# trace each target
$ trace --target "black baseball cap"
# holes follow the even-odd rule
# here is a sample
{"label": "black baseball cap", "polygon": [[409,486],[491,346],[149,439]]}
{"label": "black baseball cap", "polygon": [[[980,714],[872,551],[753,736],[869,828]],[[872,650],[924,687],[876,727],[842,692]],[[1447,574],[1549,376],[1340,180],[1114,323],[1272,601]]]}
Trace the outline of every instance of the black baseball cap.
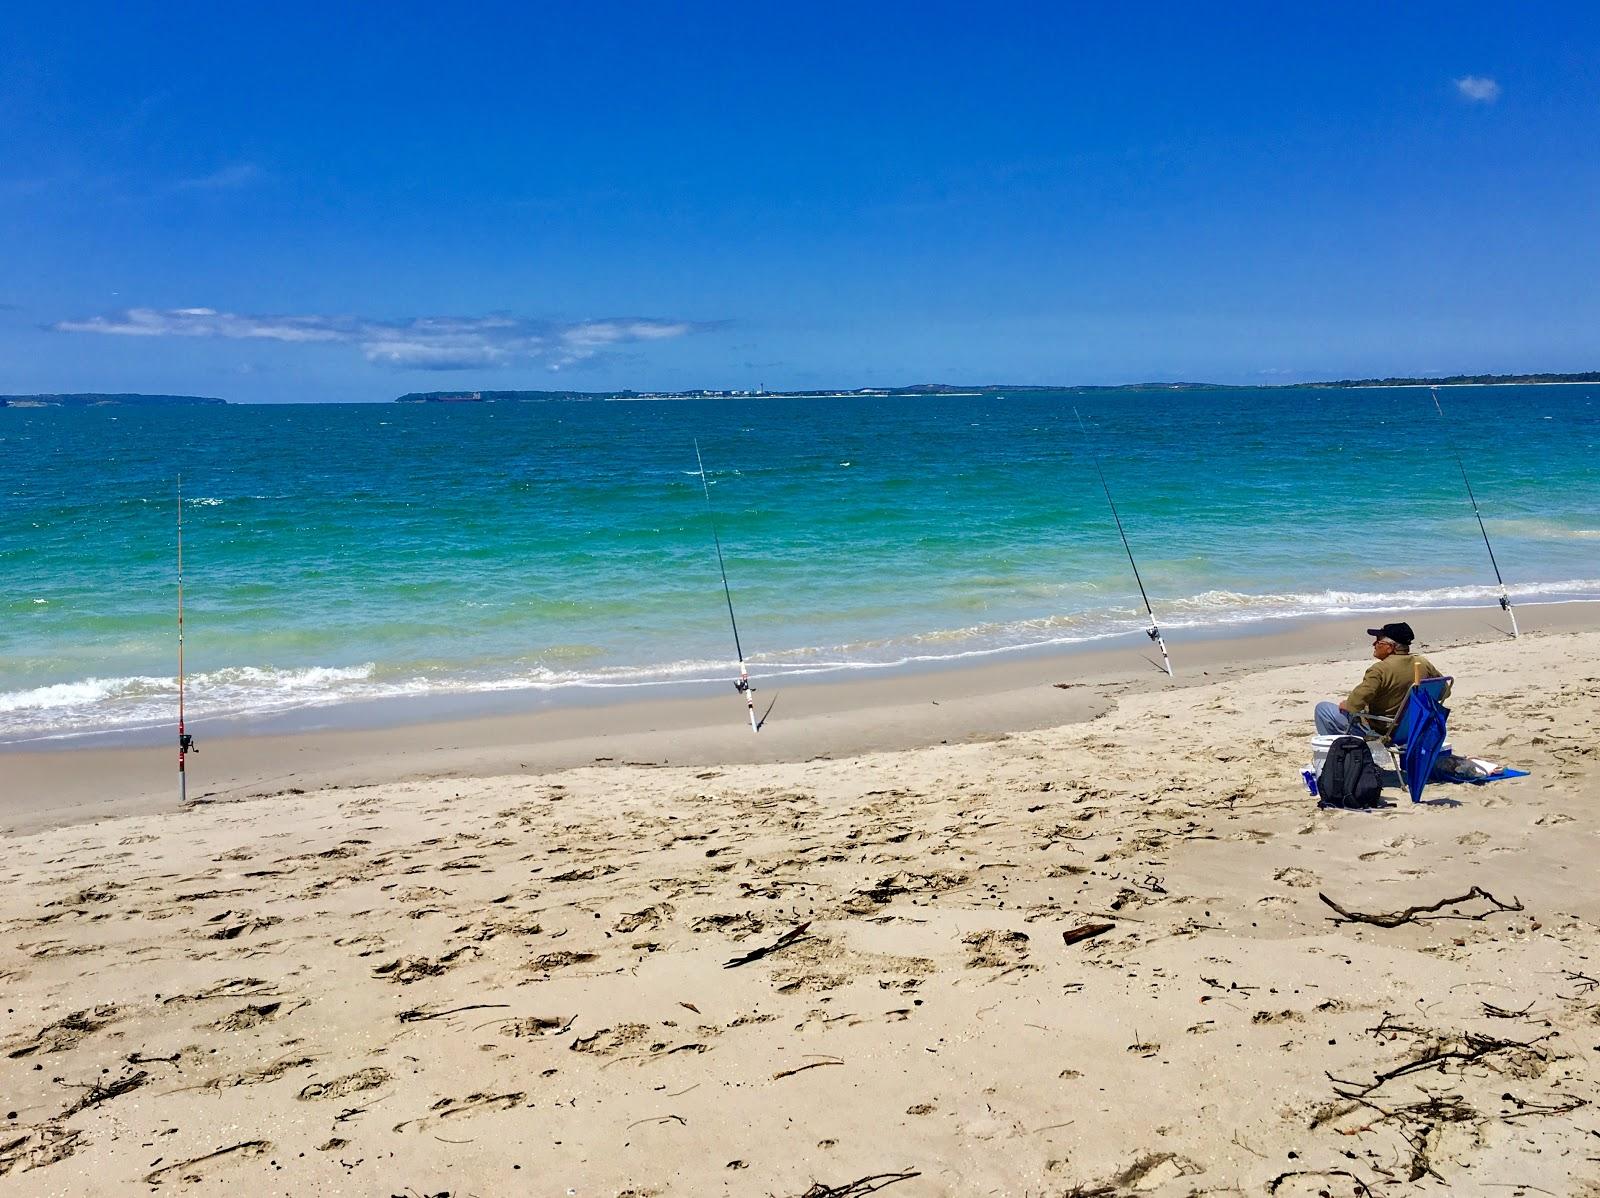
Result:
{"label": "black baseball cap", "polygon": [[1381,628],[1370,628],[1366,630],[1368,635],[1377,638],[1385,638],[1403,645],[1410,645],[1414,640],[1414,634],[1410,625],[1405,622],[1393,622],[1384,624]]}

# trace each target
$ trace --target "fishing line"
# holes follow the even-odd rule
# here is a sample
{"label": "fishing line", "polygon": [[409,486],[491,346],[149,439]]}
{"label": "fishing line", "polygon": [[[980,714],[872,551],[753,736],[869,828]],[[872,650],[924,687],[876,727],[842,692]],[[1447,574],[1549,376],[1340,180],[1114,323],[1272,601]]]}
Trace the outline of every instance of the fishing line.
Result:
{"label": "fishing line", "polygon": [[[1519,636],[1515,614],[1509,599],[1507,588],[1500,571],[1461,455],[1447,435],[1446,442],[1457,461],[1470,502],[1480,527],[1480,531],[1501,592],[1499,604],[1511,619],[1513,639]],[[1448,423],[1439,401],[1436,386],[1430,389],[1435,408],[1442,422],[1448,427]]]}
{"label": "fishing line", "polygon": [[1078,410],[1074,407],[1073,412],[1090,450],[1095,469],[1126,552],[1135,580],[1152,624],[1145,634],[1160,647],[1168,676],[1173,677],[1173,667],[1142,581],[1134,556],[1101,466],[1099,457]]}
{"label": "fishing line", "polygon": [[756,715],[753,698],[754,689],[750,682],[743,654],[717,526],[714,507],[709,492],[709,488],[697,437],[694,441],[698,470],[701,479],[712,533],[738,660],[740,678],[734,683],[736,691],[745,697],[750,724],[753,732],[758,732],[760,728]]}

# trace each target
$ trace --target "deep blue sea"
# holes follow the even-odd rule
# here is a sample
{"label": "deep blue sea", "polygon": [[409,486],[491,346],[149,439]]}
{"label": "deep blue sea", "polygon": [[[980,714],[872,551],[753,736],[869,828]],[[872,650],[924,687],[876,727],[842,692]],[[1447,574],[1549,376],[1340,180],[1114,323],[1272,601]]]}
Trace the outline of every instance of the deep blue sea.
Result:
{"label": "deep blue sea", "polygon": [[733,677],[733,644],[692,442],[702,447],[745,651],[754,678],[885,668],[1138,634],[1144,614],[1092,464],[1099,454],[1158,615],[1177,654],[1186,633],[1314,613],[1492,604],[1495,581],[1448,440],[1459,442],[1513,599],[1600,598],[1600,386],[1443,388],[1444,423],[1423,389],[1030,394],[1003,398],[736,400],[448,405],[287,405],[178,409],[0,410],[0,742],[169,725],[175,716],[177,475],[182,472],[190,723],[386,697],[526,690],[548,696]]}

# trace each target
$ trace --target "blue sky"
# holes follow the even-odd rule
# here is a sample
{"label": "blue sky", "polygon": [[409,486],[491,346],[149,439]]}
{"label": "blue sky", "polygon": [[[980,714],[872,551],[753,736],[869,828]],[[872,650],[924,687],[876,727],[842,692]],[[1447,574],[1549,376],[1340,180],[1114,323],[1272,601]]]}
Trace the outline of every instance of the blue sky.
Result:
{"label": "blue sky", "polygon": [[1600,11],[1589,5],[1000,5],[924,3],[853,5],[420,5],[38,5],[0,34],[0,391],[127,390],[213,394],[243,401],[379,400],[417,389],[783,387],[951,382],[1085,383],[1172,379],[1259,383],[1369,374],[1600,369]]}

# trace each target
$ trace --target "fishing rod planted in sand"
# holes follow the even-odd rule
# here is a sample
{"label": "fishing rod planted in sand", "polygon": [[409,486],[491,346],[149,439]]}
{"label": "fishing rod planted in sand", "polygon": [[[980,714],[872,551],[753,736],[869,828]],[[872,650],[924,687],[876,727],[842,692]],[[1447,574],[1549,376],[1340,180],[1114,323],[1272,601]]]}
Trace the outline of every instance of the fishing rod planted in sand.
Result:
{"label": "fishing rod planted in sand", "polygon": [[1174,676],[1173,667],[1135,561],[1134,556],[1101,466],[1099,458],[1080,415],[1074,406],[1073,411],[1085,439],[1088,443],[1097,474],[1126,552],[1136,582],[1151,622],[1145,634],[1157,644],[1162,654],[1166,672],[1170,678]]}
{"label": "fishing rod planted in sand", "polygon": [[[1479,526],[1494,573],[1501,591],[1499,602],[1501,609],[1506,612],[1511,622],[1513,639],[1519,636],[1515,614],[1510,601],[1507,588],[1502,577],[1474,494],[1461,455],[1451,440],[1446,439],[1457,461],[1469,499]],[[1447,423],[1437,395],[1437,387],[1430,388],[1434,405],[1442,422]]]}
{"label": "fishing rod planted in sand", "polygon": [[180,804],[186,803],[186,756],[190,751],[198,752],[191,735],[187,733],[185,723],[184,611],[183,602],[183,508],[181,475],[177,487],[177,619],[178,641],[178,774],[180,793]]}
{"label": "fishing rod planted in sand", "polygon": [[749,679],[741,644],[716,523],[715,512],[709,492],[709,487],[697,438],[694,442],[699,475],[701,479],[720,572],[738,659],[739,679],[734,683],[735,689],[746,699],[749,722],[753,732],[760,731],[753,700],[754,689]]}

